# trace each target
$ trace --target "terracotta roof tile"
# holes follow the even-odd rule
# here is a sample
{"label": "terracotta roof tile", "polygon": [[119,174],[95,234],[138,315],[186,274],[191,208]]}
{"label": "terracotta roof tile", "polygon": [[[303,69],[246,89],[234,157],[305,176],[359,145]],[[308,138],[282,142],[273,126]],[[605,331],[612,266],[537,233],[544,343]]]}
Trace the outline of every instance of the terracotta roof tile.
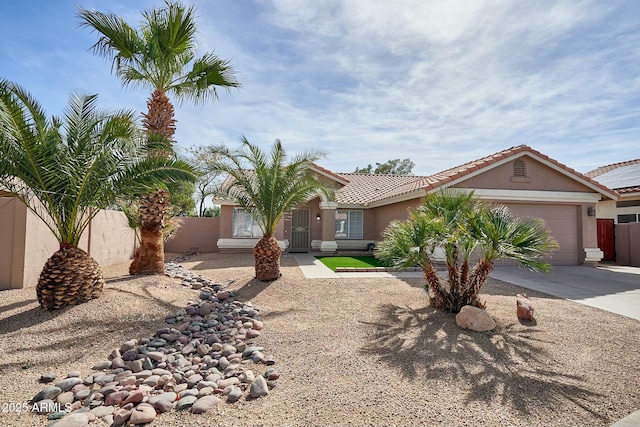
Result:
{"label": "terracotta roof tile", "polygon": [[635,186],[637,187],[628,187],[624,188],[616,189],[617,192],[621,194],[632,193],[640,192],[640,186]]}
{"label": "terracotta roof tile", "polygon": [[336,191],[336,202],[344,204],[356,204],[365,205],[369,204],[372,200],[376,200],[397,188],[410,182],[418,180],[420,177],[404,175],[370,174],[346,173],[338,174],[350,183]]}

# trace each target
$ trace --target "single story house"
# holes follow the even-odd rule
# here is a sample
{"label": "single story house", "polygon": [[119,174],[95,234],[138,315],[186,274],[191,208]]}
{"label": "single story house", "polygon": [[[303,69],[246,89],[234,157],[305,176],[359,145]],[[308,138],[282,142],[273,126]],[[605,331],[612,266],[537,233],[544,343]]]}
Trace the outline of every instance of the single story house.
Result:
{"label": "single story house", "polygon": [[[595,205],[602,200],[617,201],[618,195],[615,191],[527,146],[522,144],[429,176],[377,175],[333,172],[318,166],[314,170],[319,178],[332,182],[336,190],[334,201],[318,197],[295,209],[279,224],[276,234],[282,248],[292,252],[320,251],[326,253],[349,250],[366,250],[369,244],[380,241],[382,233],[391,220],[407,219],[407,208],[418,206],[424,195],[448,187],[472,191],[480,198],[505,204],[517,215],[542,218],[559,245],[559,249],[553,253],[551,263],[558,265],[575,265],[598,262],[603,256],[597,245]],[[229,200],[214,200],[221,205],[220,235],[217,245],[220,251],[248,250],[253,247],[261,236],[260,228],[244,210]]]}

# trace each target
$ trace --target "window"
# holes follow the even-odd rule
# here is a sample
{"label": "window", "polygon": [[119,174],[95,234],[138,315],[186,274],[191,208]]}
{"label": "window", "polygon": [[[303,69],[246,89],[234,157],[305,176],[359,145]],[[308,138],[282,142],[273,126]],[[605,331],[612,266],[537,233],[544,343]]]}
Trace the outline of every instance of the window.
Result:
{"label": "window", "polygon": [[630,207],[635,207],[640,206],[640,200],[632,200],[630,201],[620,201],[616,202],[616,206],[617,208]]}
{"label": "window", "polygon": [[621,214],[623,215],[618,215],[618,223],[622,224],[623,223],[630,223],[637,222],[636,219],[636,214]]}
{"label": "window", "polygon": [[359,210],[336,210],[335,215],[335,239],[363,239],[363,211]]}
{"label": "window", "polygon": [[243,208],[234,208],[233,215],[233,238],[261,238],[263,234],[258,222]]}
{"label": "window", "polygon": [[524,161],[520,159],[516,159],[513,164],[513,176],[516,177],[526,177],[526,172],[525,165]]}

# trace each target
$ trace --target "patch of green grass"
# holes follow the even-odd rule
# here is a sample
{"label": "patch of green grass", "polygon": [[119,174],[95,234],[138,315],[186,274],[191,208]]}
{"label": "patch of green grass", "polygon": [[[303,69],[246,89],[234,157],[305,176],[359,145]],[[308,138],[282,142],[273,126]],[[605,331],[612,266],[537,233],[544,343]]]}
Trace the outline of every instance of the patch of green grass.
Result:
{"label": "patch of green grass", "polygon": [[316,256],[316,258],[333,271],[335,271],[337,267],[354,267],[358,268],[381,267],[385,267],[386,265],[373,256]]}

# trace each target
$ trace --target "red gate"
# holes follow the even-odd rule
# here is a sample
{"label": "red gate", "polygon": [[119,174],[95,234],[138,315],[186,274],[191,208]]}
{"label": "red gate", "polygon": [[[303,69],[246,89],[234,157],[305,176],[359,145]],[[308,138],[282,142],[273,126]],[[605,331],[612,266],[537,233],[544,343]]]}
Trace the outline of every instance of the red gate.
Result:
{"label": "red gate", "polygon": [[615,254],[614,231],[614,219],[597,219],[597,237],[598,247],[604,252],[604,256],[602,261],[615,261]]}

